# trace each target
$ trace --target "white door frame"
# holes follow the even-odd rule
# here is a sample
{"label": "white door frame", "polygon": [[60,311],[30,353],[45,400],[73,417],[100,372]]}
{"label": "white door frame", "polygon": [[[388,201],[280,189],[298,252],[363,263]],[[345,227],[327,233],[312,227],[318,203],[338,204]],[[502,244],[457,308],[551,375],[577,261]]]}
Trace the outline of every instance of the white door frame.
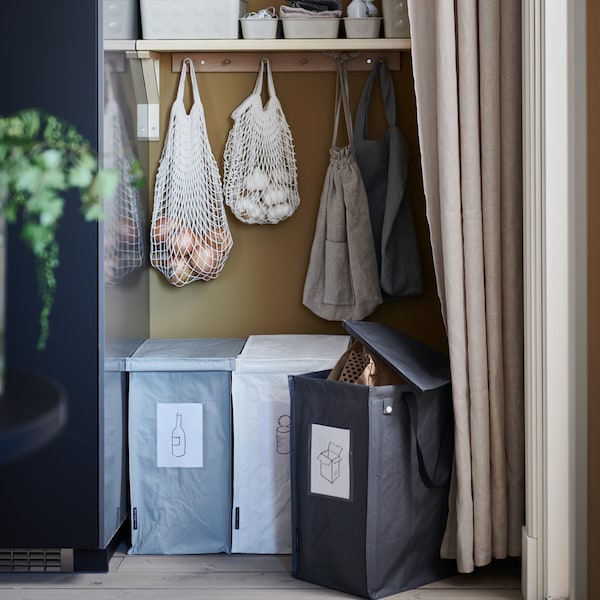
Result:
{"label": "white door frame", "polygon": [[544,598],[587,599],[587,311],[587,247],[586,224],[587,197],[585,0],[523,0],[523,35],[524,227],[525,325],[526,489],[526,525],[523,530],[523,595],[526,600],[540,600]]}

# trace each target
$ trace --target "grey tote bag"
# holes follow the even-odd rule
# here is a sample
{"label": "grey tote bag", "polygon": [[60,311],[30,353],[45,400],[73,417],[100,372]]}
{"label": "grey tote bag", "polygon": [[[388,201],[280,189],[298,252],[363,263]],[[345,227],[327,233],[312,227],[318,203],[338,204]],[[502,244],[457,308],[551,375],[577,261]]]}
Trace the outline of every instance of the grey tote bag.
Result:
{"label": "grey tote bag", "polygon": [[[366,192],[352,146],[352,127],[348,96],[348,86],[345,65],[342,60],[338,61],[334,131],[329,163],[323,188],[303,295],[303,304],[317,315],[326,320],[362,319],[368,316],[382,303],[374,244],[369,221],[369,211]],[[348,145],[341,147],[336,146],[339,121],[342,105],[348,134]]]}
{"label": "grey tote bag", "polygon": [[[383,301],[387,302],[421,294],[423,290],[421,264],[407,183],[410,154],[408,145],[402,133],[396,124],[396,102],[392,78],[384,61],[378,61],[373,68],[363,89],[357,109],[353,136],[356,159],[360,169],[367,194],[372,231],[374,241]],[[374,85],[379,75],[385,117],[389,128],[377,139],[368,139],[368,120]]]}

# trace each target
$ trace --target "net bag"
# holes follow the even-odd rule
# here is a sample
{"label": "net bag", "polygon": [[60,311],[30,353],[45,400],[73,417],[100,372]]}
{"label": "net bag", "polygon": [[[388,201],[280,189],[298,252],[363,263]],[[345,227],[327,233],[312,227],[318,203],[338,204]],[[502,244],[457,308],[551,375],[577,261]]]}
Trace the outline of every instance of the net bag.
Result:
{"label": "net bag", "polygon": [[[177,96],[171,110],[168,130],[156,178],[151,229],[151,265],[163,273],[170,283],[179,287],[198,280],[208,281],[217,277],[223,268],[233,244],[223,202],[223,189],[217,164],[211,150],[207,134],[205,118],[192,61],[188,57],[183,61]],[[188,114],[183,101],[184,85],[189,70],[193,93],[193,104]]]}
{"label": "net bag", "polygon": [[[234,124],[228,136],[224,153],[224,194],[226,203],[237,218],[246,224],[274,224],[289,218],[299,206],[296,163],[292,136],[280,103],[275,93],[269,59],[263,58],[253,92],[232,114]],[[266,67],[269,99],[264,106],[262,101],[263,75]]]}
{"label": "net bag", "polygon": [[117,168],[120,175],[117,189],[114,196],[105,202],[104,229],[104,281],[107,286],[115,286],[130,273],[143,266],[145,254],[145,236],[143,232],[145,228],[144,211],[142,207],[141,191],[133,182],[132,168],[136,159],[130,144],[121,106],[117,102],[111,78],[107,77],[107,98],[104,114],[105,168]]}

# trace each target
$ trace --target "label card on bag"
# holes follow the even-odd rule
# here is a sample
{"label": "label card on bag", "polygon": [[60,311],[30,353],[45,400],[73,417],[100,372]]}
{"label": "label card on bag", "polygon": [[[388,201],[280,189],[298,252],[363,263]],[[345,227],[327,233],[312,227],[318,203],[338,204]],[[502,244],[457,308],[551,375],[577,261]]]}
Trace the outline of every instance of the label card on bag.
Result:
{"label": "label card on bag", "polygon": [[351,500],[351,466],[350,462],[351,452],[351,430],[327,426],[312,424],[311,429],[310,450],[310,493],[329,496],[347,500]]}
{"label": "label card on bag", "polygon": [[157,403],[156,429],[157,451],[157,467],[199,468],[203,467],[203,405],[199,403]]}

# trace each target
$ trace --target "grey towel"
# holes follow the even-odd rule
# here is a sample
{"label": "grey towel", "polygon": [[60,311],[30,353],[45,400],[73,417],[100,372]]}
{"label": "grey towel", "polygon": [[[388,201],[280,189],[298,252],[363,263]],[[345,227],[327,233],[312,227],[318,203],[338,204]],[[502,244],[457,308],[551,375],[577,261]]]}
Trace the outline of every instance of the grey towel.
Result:
{"label": "grey towel", "polygon": [[340,0],[294,0],[290,2],[290,7],[301,8],[317,12],[330,11],[342,11],[342,4]]}
{"label": "grey towel", "polygon": [[312,10],[300,7],[290,7],[283,5],[280,8],[280,18],[323,18],[327,17],[334,18],[340,18],[343,11],[339,10],[328,11],[330,10],[316,12]]}

